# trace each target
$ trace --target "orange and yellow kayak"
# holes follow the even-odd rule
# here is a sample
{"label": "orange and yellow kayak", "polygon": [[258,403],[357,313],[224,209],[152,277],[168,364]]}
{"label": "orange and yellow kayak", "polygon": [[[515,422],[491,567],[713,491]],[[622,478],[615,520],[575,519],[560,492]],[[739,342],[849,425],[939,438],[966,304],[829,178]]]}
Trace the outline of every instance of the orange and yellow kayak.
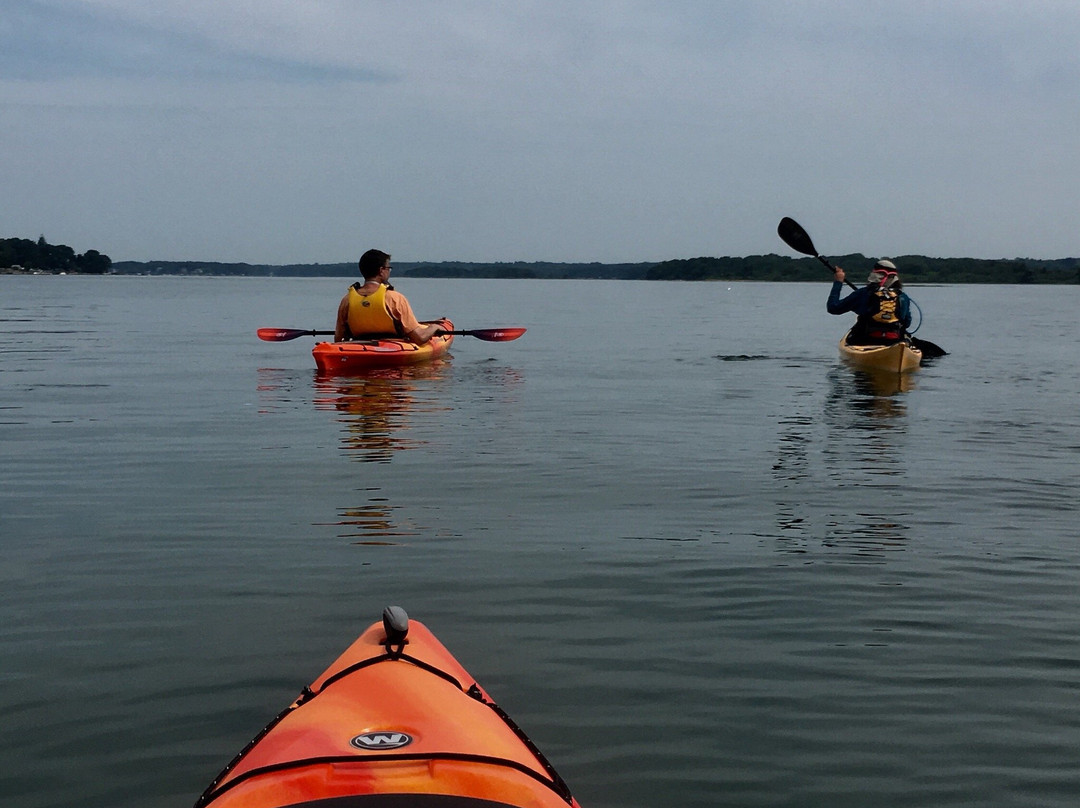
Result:
{"label": "orange and yellow kayak", "polygon": [[371,626],[353,644],[219,774],[196,804],[196,808],[362,808],[506,808],[580,808],[567,786],[535,746],[422,623],[411,621],[400,607],[388,607],[381,622]]}
{"label": "orange and yellow kayak", "polygon": [[[328,374],[345,375],[361,373],[370,369],[410,365],[432,360],[446,353],[453,341],[453,335],[435,336],[422,346],[405,339],[385,338],[339,342],[319,342],[312,348],[318,371]],[[443,330],[453,331],[453,323],[447,319],[437,320]]]}

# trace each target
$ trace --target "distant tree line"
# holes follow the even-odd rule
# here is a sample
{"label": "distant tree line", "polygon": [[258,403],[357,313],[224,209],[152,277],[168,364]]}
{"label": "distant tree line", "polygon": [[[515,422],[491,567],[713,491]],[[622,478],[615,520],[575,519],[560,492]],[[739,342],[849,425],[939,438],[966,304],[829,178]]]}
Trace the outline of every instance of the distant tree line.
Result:
{"label": "distant tree line", "polygon": [[[906,283],[1074,284],[1080,282],[1080,259],[1074,258],[1053,260],[1015,259],[932,258],[924,256],[910,255],[890,257],[897,266],[900,277]],[[771,254],[745,257],[679,259],[666,261],[653,266],[646,274],[648,280],[738,280],[800,282],[821,281],[830,277],[828,269],[816,258],[793,258]],[[868,258],[860,253],[829,258],[832,265],[844,268],[849,280],[857,284],[862,283],[876,259]]]}
{"label": "distant tree line", "polygon": [[[656,262],[614,264],[535,262],[478,263],[463,262],[394,262],[397,277],[536,279],[594,279],[716,281],[823,282],[830,278],[827,268],[815,258],[772,254],[741,257],[704,257]],[[28,270],[97,274],[281,276],[304,277],[360,277],[355,263],[272,265],[191,261],[115,262],[94,249],[77,256],[69,246],[48,244],[42,236],[37,242],[14,238],[0,240],[0,268],[18,266]],[[1019,259],[930,258],[922,255],[892,256],[904,283],[1080,284],[1080,257],[1051,260]],[[843,267],[853,283],[862,284],[875,259],[857,253],[829,258],[832,264]]]}
{"label": "distant tree line", "polygon": [[76,254],[72,248],[66,245],[50,245],[42,235],[37,241],[18,238],[0,239],[0,268],[21,268],[25,270],[38,270],[48,272],[57,272],[103,274],[108,272],[112,264],[111,259],[98,251],[91,249],[82,254]]}
{"label": "distant tree line", "polygon": [[516,262],[482,263],[452,262],[409,264],[407,269],[402,264],[403,274],[415,277],[450,278],[557,279],[612,279],[643,280],[653,263],[627,263],[605,264],[597,263]]}
{"label": "distant tree line", "polygon": [[120,261],[113,263],[111,271],[115,274],[127,275],[246,276],[271,277],[275,276],[290,277],[359,277],[357,263],[269,265],[223,262],[175,261]]}
{"label": "distant tree line", "polygon": [[[533,279],[642,279],[654,263],[618,264],[534,262],[473,263],[465,262],[413,262],[393,261],[395,277]],[[267,277],[341,277],[360,278],[357,263],[270,265],[235,263],[180,261],[159,261],[145,262],[121,261],[113,264],[111,271],[118,274],[163,275],[237,275]]]}

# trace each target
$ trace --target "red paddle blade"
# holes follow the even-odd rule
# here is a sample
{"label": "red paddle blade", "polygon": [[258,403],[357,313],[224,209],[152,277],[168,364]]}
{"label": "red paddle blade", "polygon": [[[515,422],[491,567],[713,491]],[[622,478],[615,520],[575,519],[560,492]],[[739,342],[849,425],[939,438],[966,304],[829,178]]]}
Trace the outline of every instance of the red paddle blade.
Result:
{"label": "red paddle blade", "polygon": [[482,329],[466,331],[461,333],[467,334],[486,341],[509,341],[518,339],[526,332],[526,328],[515,327],[517,328],[486,329]]}
{"label": "red paddle blade", "polygon": [[265,341],[286,341],[294,339],[304,335],[309,332],[294,329],[272,328],[259,328],[257,331],[258,338]]}
{"label": "red paddle blade", "polygon": [[257,328],[257,335],[259,339],[267,341],[289,341],[303,336],[334,335],[333,331],[324,331],[278,328],[268,328]]}

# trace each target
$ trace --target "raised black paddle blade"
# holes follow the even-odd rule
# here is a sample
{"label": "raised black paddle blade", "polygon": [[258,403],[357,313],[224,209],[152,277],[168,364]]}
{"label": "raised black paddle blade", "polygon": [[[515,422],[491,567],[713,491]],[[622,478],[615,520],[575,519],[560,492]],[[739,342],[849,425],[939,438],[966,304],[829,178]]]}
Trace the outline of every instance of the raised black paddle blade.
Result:
{"label": "raised black paddle blade", "polygon": [[804,254],[817,257],[817,252],[808,233],[795,221],[788,217],[783,217],[778,226],[778,235],[788,246],[797,251]]}

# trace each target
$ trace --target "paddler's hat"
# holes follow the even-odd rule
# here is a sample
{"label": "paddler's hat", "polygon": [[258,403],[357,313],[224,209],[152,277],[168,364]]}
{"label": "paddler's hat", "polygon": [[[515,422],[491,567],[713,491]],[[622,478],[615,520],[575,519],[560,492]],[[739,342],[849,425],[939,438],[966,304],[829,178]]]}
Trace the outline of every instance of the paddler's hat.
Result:
{"label": "paddler's hat", "polygon": [[896,275],[896,267],[894,263],[887,259],[882,259],[877,261],[873,269],[868,277],[868,283],[880,283],[889,273]]}

